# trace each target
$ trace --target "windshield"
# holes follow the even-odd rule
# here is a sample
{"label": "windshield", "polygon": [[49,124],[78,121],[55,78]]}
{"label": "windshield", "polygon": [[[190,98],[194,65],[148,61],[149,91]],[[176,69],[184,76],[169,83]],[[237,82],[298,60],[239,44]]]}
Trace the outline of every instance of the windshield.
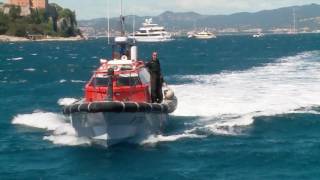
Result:
{"label": "windshield", "polygon": [[117,83],[116,81],[117,86],[132,86],[141,85],[141,82],[137,74],[123,74],[125,75],[120,75],[117,79]]}
{"label": "windshield", "polygon": [[106,77],[100,78],[102,77],[97,77],[93,78],[90,84],[91,86],[100,87],[104,87],[108,86],[110,82],[110,78]]}

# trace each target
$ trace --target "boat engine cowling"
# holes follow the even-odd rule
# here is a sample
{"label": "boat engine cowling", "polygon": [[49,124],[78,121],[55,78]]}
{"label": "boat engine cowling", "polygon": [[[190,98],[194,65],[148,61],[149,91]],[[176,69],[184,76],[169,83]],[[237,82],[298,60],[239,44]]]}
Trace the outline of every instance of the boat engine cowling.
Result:
{"label": "boat engine cowling", "polygon": [[131,60],[138,60],[138,51],[137,46],[132,46],[130,50],[131,52]]}
{"label": "boat engine cowling", "polygon": [[164,93],[165,99],[172,100],[173,99],[175,95],[174,96],[174,91],[172,89],[168,88],[165,90],[164,89]]}

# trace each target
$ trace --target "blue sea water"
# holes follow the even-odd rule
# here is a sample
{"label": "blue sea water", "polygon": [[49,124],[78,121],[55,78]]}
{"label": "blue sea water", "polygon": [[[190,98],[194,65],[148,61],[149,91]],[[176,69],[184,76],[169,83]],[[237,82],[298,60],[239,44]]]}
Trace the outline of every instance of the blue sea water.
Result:
{"label": "blue sea water", "polygon": [[90,141],[76,137],[63,116],[59,105],[83,96],[83,87],[93,71],[99,64],[99,58],[110,57],[110,48],[103,39],[79,42],[52,42],[6,43],[0,45],[0,179],[7,179],[227,179],[319,179],[320,173],[320,35],[275,35],[257,39],[246,36],[226,36],[211,40],[178,39],[172,42],[155,44],[139,44],[139,58],[149,59],[152,51],[158,51],[165,78],[175,91],[179,101],[179,108],[170,117],[170,122],[162,136],[153,136],[136,144],[124,144],[107,148],[91,145]]}

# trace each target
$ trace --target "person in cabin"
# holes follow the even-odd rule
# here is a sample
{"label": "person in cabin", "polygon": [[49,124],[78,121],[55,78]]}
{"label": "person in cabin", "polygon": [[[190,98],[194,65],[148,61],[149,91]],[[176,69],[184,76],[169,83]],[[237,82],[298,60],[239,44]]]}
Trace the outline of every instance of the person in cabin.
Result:
{"label": "person in cabin", "polygon": [[120,50],[119,54],[120,52],[120,57],[123,57],[121,56],[126,55],[126,45],[125,44],[121,44],[120,46]]}
{"label": "person in cabin", "polygon": [[146,67],[147,67],[150,73],[151,77],[151,82],[150,80],[151,86],[151,97],[152,103],[161,103],[163,99],[162,88],[163,78],[161,72],[161,68],[157,52],[153,52],[152,55],[152,59],[147,64],[146,62]]}

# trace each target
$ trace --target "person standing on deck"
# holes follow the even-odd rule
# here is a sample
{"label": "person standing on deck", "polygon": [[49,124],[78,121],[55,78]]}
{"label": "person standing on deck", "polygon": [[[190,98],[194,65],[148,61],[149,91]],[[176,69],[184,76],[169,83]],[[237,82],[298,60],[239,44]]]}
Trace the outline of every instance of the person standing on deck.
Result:
{"label": "person standing on deck", "polygon": [[152,59],[150,62],[146,63],[146,66],[149,70],[151,77],[151,97],[152,103],[161,103],[163,99],[162,90],[162,86],[163,80],[161,72],[161,68],[157,52],[153,52],[152,55]]}

